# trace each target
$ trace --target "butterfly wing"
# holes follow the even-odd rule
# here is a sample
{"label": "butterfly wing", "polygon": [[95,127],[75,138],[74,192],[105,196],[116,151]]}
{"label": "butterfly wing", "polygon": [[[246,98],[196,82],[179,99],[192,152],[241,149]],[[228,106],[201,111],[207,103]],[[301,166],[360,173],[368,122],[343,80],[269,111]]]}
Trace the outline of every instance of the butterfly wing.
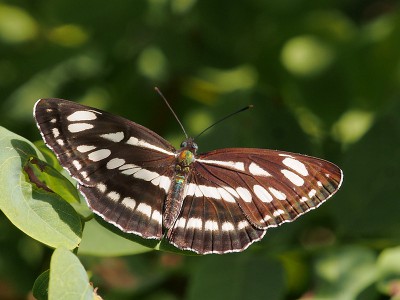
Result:
{"label": "butterfly wing", "polygon": [[181,213],[175,225],[168,234],[168,238],[179,248],[191,249],[199,253],[221,253],[242,251],[252,243],[262,238],[267,228],[277,226],[283,223],[292,221],[301,215],[317,207],[334,194],[339,188],[343,179],[342,171],[335,165],[324,160],[294,153],[270,150],[242,148],[231,148],[218,150],[200,155],[194,163],[193,174],[189,180]]}
{"label": "butterfly wing", "polygon": [[160,239],[162,235],[162,212],[164,200],[171,184],[175,154],[175,148],[158,135],[147,128],[125,119],[100,110],[78,104],[70,101],[58,99],[41,99],[36,104],[34,110],[34,116],[45,142],[55,153],[62,166],[78,181],[80,190],[85,197],[92,210],[107,221],[117,226],[123,231],[134,233],[146,238]]}
{"label": "butterfly wing", "polygon": [[244,250],[252,243],[261,239],[265,234],[265,230],[251,225],[244,214],[236,201],[231,196],[228,201],[222,199],[228,199],[228,191],[222,188],[216,181],[212,181],[194,173],[189,180],[191,183],[187,186],[184,200],[181,212],[174,225],[167,234],[167,239],[178,248],[194,251],[201,254],[216,253],[236,252]]}

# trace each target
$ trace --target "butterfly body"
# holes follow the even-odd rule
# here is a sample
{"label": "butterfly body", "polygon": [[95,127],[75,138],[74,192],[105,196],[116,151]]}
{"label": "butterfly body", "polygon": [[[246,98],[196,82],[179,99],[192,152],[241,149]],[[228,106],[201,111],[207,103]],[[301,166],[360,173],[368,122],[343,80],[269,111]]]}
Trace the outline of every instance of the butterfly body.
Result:
{"label": "butterfly body", "polygon": [[181,149],[177,152],[175,166],[173,183],[168,193],[164,204],[163,213],[163,227],[167,229],[171,228],[180,213],[184,198],[185,187],[187,183],[190,174],[192,170],[191,165],[194,162],[197,149],[197,146],[190,137],[189,139],[182,143]]}
{"label": "butterfly body", "polygon": [[264,149],[242,148],[228,148],[197,154],[198,147],[191,137],[184,141],[178,150],[157,134],[141,125],[97,109],[60,99],[41,99],[35,105],[34,114],[38,127],[45,142],[55,153],[62,166],[77,180],[79,189],[94,212],[123,231],[152,239],[166,239],[180,249],[190,250],[200,254],[237,252],[245,249],[254,242],[260,240],[265,234],[267,229],[293,220],[323,203],[339,189],[343,179],[342,171],[335,165],[325,160],[289,152]]}

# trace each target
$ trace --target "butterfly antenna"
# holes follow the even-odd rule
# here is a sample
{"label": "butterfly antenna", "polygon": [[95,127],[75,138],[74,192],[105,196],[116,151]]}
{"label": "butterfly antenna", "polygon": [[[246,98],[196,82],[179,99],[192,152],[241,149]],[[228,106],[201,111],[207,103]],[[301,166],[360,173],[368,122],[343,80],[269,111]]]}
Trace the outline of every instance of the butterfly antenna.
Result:
{"label": "butterfly antenna", "polygon": [[196,139],[205,132],[217,124],[241,112],[245,111],[254,107],[253,105],[249,105],[245,107],[226,116],[209,126],[197,135],[194,139],[194,140]]}
{"label": "butterfly antenna", "polygon": [[155,87],[156,92],[160,95],[165,102],[168,107],[174,116],[181,127],[186,137],[187,139],[188,137],[188,136],[182,124],[174,111],[170,105],[167,100],[158,88],[159,87]]}

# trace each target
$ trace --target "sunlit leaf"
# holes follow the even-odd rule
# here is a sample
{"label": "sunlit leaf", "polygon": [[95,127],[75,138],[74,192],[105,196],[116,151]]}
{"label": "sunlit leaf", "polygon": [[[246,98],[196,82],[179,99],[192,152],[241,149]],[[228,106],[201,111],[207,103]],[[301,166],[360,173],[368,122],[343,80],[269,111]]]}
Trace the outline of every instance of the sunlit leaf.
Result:
{"label": "sunlit leaf", "polygon": [[28,235],[37,240],[52,247],[57,247],[61,246],[71,249],[76,248],[80,241],[81,229],[81,222],[79,217],[71,206],[57,195],[43,188],[30,180],[27,172],[23,171],[32,157],[43,159],[41,155],[34,147],[31,143],[17,135],[3,128],[0,128],[0,180],[1,184],[0,203],[0,208],[13,224]]}
{"label": "sunlit leaf", "polygon": [[94,299],[94,291],[92,286],[90,285],[87,273],[77,257],[67,249],[61,248],[57,248],[54,252],[51,259],[50,269],[49,292],[49,300],[65,300],[88,299]]}

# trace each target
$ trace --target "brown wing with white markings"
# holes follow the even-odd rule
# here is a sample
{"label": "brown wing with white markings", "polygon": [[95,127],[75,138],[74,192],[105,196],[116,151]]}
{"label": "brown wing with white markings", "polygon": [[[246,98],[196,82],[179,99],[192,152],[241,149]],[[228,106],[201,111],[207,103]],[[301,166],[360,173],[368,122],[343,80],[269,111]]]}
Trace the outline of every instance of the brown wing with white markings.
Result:
{"label": "brown wing with white markings", "polygon": [[303,214],[317,207],[334,194],[340,187],[343,177],[342,172],[336,165],[321,159],[293,153],[270,150],[242,148],[231,148],[218,150],[200,155],[194,163],[192,176],[189,180],[182,211],[175,225],[170,231],[168,236],[174,244],[181,248],[193,249],[199,253],[221,253],[241,251],[246,248],[252,243],[261,239],[267,228],[277,226],[283,223],[292,221]]}
{"label": "brown wing with white markings", "polygon": [[107,221],[117,226],[123,231],[134,233],[146,238],[160,239],[162,235],[162,212],[164,200],[171,185],[175,155],[175,149],[166,141],[155,133],[144,127],[121,117],[116,116],[100,110],[78,104],[70,101],[58,99],[41,99],[36,104],[34,110],[35,119],[45,142],[55,153],[62,166],[79,182],[79,189],[83,194],[92,210]]}

